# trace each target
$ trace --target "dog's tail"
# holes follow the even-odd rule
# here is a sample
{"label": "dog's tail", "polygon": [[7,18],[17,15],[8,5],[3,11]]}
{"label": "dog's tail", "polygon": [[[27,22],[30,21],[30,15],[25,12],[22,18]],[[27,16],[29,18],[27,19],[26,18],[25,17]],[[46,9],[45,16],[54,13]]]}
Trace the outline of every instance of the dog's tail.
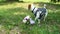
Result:
{"label": "dog's tail", "polygon": [[46,4],[44,4],[44,8],[46,8]]}

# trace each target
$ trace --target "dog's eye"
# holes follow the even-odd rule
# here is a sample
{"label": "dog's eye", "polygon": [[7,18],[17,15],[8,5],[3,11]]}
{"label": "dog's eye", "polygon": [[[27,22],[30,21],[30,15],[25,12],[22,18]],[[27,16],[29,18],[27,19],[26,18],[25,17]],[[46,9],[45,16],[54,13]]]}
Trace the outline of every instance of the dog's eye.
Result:
{"label": "dog's eye", "polygon": [[27,18],[24,20],[29,20]]}

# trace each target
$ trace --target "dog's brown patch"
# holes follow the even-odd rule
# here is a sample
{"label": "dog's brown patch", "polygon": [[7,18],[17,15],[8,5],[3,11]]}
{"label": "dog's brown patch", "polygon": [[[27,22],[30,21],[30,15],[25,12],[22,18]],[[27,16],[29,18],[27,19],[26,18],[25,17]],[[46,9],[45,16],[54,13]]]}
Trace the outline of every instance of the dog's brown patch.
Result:
{"label": "dog's brown patch", "polygon": [[31,8],[31,4],[28,5],[28,10],[32,9]]}

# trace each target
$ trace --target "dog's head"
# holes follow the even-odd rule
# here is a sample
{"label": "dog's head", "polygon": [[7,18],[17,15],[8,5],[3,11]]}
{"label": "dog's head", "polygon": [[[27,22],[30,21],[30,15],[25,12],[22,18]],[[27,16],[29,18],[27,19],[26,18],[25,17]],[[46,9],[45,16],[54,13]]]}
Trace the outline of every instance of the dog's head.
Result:
{"label": "dog's head", "polygon": [[35,4],[29,4],[28,6],[28,10],[33,10],[35,6],[33,5]]}
{"label": "dog's head", "polygon": [[23,23],[26,23],[30,18],[29,14],[28,16],[27,16],[23,19]]}

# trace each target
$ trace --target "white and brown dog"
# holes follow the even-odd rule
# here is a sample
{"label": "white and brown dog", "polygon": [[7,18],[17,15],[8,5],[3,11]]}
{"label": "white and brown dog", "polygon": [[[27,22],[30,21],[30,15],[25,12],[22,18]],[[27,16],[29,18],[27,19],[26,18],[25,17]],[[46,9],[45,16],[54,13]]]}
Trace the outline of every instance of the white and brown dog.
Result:
{"label": "white and brown dog", "polygon": [[32,19],[29,15],[25,17],[22,22],[24,23],[28,23],[26,22],[29,21],[31,25],[35,24],[35,21],[33,20]]}
{"label": "white and brown dog", "polygon": [[44,4],[44,8],[36,8],[34,4],[29,4],[28,6],[28,10],[31,10],[35,16],[35,22],[37,19],[39,24],[40,22],[40,20],[44,20],[45,22],[45,18],[46,18],[48,13],[46,8],[46,4]]}

